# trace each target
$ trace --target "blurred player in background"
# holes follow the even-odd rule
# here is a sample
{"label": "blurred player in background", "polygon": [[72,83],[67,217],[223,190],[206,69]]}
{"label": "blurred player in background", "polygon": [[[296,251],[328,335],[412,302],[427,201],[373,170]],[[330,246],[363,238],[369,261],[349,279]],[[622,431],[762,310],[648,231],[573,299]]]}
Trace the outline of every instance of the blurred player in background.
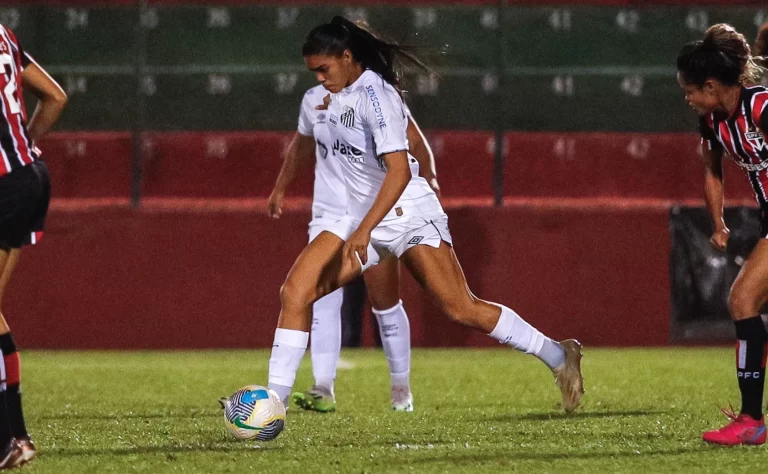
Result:
{"label": "blurred player in background", "polygon": [[710,240],[715,249],[726,249],[730,233],[723,219],[723,158],[726,153],[747,175],[761,208],[761,238],[743,266],[732,287],[728,302],[737,337],[737,377],[742,400],[740,414],[722,410],[731,420],[725,427],[703,433],[703,439],[708,442],[727,445],[766,443],[766,430],[763,414],[763,397],[768,335],[759,313],[760,308],[768,301],[768,192],[768,146],[764,137],[768,129],[768,88],[751,85],[759,82],[762,71],[755,62],[745,37],[727,24],[718,24],[709,28],[704,39],[684,45],[677,59],[678,81],[685,94],[686,101],[700,115],[701,151],[705,168],[705,199],[714,224],[714,232]]}
{"label": "blurred player in background", "polygon": [[[3,68],[0,80],[2,114],[0,118],[0,217],[0,311],[4,293],[19,258],[21,247],[28,243],[34,244],[41,237],[50,197],[50,185],[47,167],[40,159],[40,152],[35,145],[50,129],[59,117],[67,101],[64,91],[23,49],[11,30],[0,25],[0,60]],[[6,469],[31,460],[35,455],[35,447],[27,433],[22,410],[20,384],[20,361],[18,352],[5,317],[0,312],[0,349],[2,353],[0,360],[0,442],[0,469]],[[32,117],[27,120],[22,88],[29,91],[39,99]]]}
{"label": "blurred player in background", "polygon": [[289,396],[299,364],[306,350],[312,316],[312,303],[338,288],[390,255],[400,258],[420,285],[431,295],[441,310],[456,322],[484,331],[500,342],[536,356],[551,369],[561,390],[564,410],[570,413],[578,407],[584,389],[580,366],[581,346],[576,340],[556,342],[542,334],[509,308],[479,299],[469,290],[465,277],[454,252],[445,214],[435,193],[419,174],[417,160],[409,155],[407,113],[398,88],[400,82],[399,61],[408,61],[428,70],[420,61],[397,44],[382,39],[363,26],[336,16],[331,23],[318,26],[310,32],[303,46],[305,64],[331,96],[327,117],[330,140],[329,153],[333,153],[340,164],[347,186],[347,213],[341,220],[315,238],[298,257],[281,289],[281,311],[270,360],[269,385],[284,401]]}
{"label": "blurred player in background", "polygon": [[[329,229],[346,214],[347,198],[346,184],[337,158],[333,152],[327,120],[327,109],[330,99],[322,85],[307,90],[301,104],[297,131],[286,151],[284,162],[268,203],[268,214],[273,218],[279,218],[285,193],[300,166],[315,157],[315,174],[311,223],[309,227],[309,242],[313,241],[320,233]],[[408,318],[399,296],[400,274],[399,261],[391,255],[363,275],[373,312],[377,319],[383,347],[390,368],[392,409],[396,411],[413,411],[413,398],[410,388],[410,331]],[[314,303],[310,347],[315,385],[304,393],[293,393],[294,402],[301,408],[323,412],[335,411],[336,407],[334,383],[341,344],[341,311],[345,289],[339,288]],[[438,191],[433,154],[420,128],[408,113],[408,135],[412,155],[418,159],[422,176]]]}
{"label": "blurred player in background", "polygon": [[[759,28],[753,54],[760,59],[757,60],[763,68],[768,68],[768,21]],[[768,87],[768,69],[764,69],[761,80],[761,84]]]}

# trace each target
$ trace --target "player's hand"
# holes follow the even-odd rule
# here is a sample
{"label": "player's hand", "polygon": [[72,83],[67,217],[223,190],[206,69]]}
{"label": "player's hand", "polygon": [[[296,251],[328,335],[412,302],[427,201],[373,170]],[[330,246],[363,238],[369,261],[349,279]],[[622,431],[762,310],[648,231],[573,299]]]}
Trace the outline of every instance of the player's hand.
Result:
{"label": "player's hand", "polygon": [[323,99],[323,104],[319,105],[314,108],[317,110],[327,110],[331,102],[331,98],[329,93]]}
{"label": "player's hand", "polygon": [[715,233],[711,236],[710,240],[710,244],[716,249],[720,251],[724,251],[726,249],[730,234],[729,228],[725,227],[715,231]]}
{"label": "player's hand", "polygon": [[269,197],[267,208],[267,213],[270,218],[275,219],[279,219],[282,213],[282,205],[284,198],[283,192],[273,191]]}
{"label": "player's hand", "polygon": [[352,262],[357,262],[358,256],[362,265],[365,265],[368,261],[367,249],[370,242],[370,232],[358,228],[347,240],[343,248],[343,258],[351,261]]}

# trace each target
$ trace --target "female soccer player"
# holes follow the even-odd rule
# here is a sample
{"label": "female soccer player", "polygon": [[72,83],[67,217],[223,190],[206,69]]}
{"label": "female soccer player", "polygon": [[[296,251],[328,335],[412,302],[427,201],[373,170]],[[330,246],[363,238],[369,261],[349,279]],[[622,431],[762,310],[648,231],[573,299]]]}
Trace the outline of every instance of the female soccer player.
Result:
{"label": "female soccer player", "polygon": [[737,377],[742,399],[741,411],[738,415],[723,410],[731,420],[725,427],[703,433],[703,439],[708,442],[727,445],[748,444],[764,444],[766,437],[762,406],[768,334],[758,312],[768,299],[768,182],[768,148],[764,135],[768,128],[768,89],[761,86],[747,86],[758,82],[761,70],[755,63],[745,37],[727,24],[718,24],[709,28],[704,39],[684,45],[677,59],[678,81],[688,103],[700,116],[701,152],[705,169],[704,189],[707,206],[714,223],[714,232],[710,241],[716,249],[725,250],[730,233],[723,219],[723,183],[722,160],[725,152],[743,169],[751,184],[761,207],[761,237],[733,284],[729,298],[729,309],[735,325],[737,340]]}
{"label": "female soccer player", "polygon": [[349,281],[387,256],[394,255],[402,260],[413,276],[452,320],[484,331],[499,341],[536,356],[551,369],[561,390],[565,412],[572,412],[579,404],[584,389],[580,368],[581,346],[575,339],[556,343],[535,329],[509,308],[481,300],[472,294],[453,250],[446,216],[435,194],[423,178],[418,176],[416,160],[408,157],[407,116],[398,88],[401,79],[397,71],[398,62],[403,60],[423,66],[420,61],[395,43],[384,41],[366,28],[336,16],[331,23],[318,26],[310,32],[303,46],[305,64],[332,97],[326,115],[330,135],[329,154],[341,164],[347,191],[347,214],[310,243],[296,260],[281,289],[281,310],[270,360],[269,385],[284,401],[288,397],[301,359],[306,349],[313,302]]}
{"label": "female soccer player", "polygon": [[[322,85],[307,90],[301,104],[297,131],[288,147],[280,173],[269,199],[267,213],[273,218],[279,218],[285,191],[293,180],[298,167],[315,156],[315,175],[311,221],[309,227],[309,242],[345,216],[347,200],[345,183],[339,163],[329,153],[330,137],[327,125],[327,109],[330,99]],[[364,275],[374,314],[377,318],[383,347],[390,367],[392,408],[396,411],[413,411],[413,400],[409,384],[410,362],[410,331],[408,319],[399,296],[399,261],[390,256]],[[341,344],[340,316],[343,299],[343,289],[339,288],[314,303],[311,331],[311,355],[315,385],[306,392],[293,394],[293,399],[300,408],[323,412],[335,411],[334,383]],[[416,122],[409,115],[408,134],[412,149],[427,180],[435,190],[439,190],[435,173],[433,154]]]}
{"label": "female soccer player", "polygon": [[[39,159],[40,153],[34,145],[53,125],[61,114],[67,99],[62,89],[23,49],[10,29],[0,25],[0,57],[3,67],[0,77],[0,87],[4,92],[0,97],[0,152],[2,159],[0,163],[0,308],[5,289],[18,260],[21,247],[26,243],[35,243],[43,229],[50,195],[50,186],[47,168]],[[20,359],[5,317],[0,312],[0,348],[3,356],[0,360],[0,450],[0,469],[7,469],[31,460],[35,455],[35,447],[26,430],[22,409],[20,388]],[[21,87],[31,91],[39,100],[31,119],[27,120]]]}

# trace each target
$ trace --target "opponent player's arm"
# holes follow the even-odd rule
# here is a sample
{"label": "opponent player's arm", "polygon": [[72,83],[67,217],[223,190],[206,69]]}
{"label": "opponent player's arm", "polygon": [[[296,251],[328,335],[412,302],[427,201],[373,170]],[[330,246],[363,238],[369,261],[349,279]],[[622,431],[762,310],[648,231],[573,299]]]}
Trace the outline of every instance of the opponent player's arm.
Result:
{"label": "opponent player's arm", "polygon": [[21,75],[23,87],[28,90],[39,99],[33,114],[27,125],[27,129],[33,142],[38,140],[48,132],[59,118],[67,102],[67,95],[59,85],[46,71],[30,58],[30,62],[26,64]]}
{"label": "opponent player's arm", "polygon": [[370,240],[370,235],[373,230],[392,209],[406,188],[411,178],[411,173],[406,150],[383,154],[380,158],[386,163],[387,171],[379,191],[374,202],[354,233],[347,241],[344,248],[344,254],[346,258],[355,259],[355,251],[363,264],[367,263],[367,247]]}
{"label": "opponent player's arm", "polygon": [[407,134],[409,145],[409,150],[419,163],[421,176],[425,178],[433,190],[440,196],[440,188],[437,182],[436,173],[436,169],[433,152],[420,128],[412,116],[408,116],[408,121]]}
{"label": "opponent player's arm", "polygon": [[729,231],[724,221],[723,214],[724,193],[723,172],[722,166],[723,154],[722,148],[710,147],[706,141],[703,141],[701,147],[701,154],[703,163],[705,168],[704,185],[705,202],[712,218],[715,229],[711,241],[712,245],[721,250],[724,250],[727,243]]}
{"label": "opponent player's arm", "polygon": [[310,161],[314,154],[315,144],[314,138],[310,136],[306,136],[296,132],[283,153],[283,163],[274,187],[269,198],[268,205],[268,213],[271,218],[279,218],[282,212],[281,207],[285,192],[294,179],[298,169]]}

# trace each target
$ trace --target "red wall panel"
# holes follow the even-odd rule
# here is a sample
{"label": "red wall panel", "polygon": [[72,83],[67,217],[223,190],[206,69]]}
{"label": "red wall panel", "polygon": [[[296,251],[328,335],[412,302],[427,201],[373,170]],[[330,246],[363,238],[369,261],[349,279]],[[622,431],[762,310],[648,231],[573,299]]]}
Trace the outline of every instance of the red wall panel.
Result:
{"label": "red wall panel", "polygon": [[73,133],[52,133],[39,143],[51,175],[53,198],[91,198],[98,197],[105,198],[130,197],[131,185],[132,139],[130,133],[116,132],[77,132]]}
{"label": "red wall panel", "polygon": [[[575,197],[623,197],[660,198],[673,200],[698,199],[703,196],[703,170],[698,153],[698,137],[692,134],[591,133],[510,133],[506,135],[507,152],[504,169],[504,187],[506,196]],[[727,197],[737,199],[753,199],[753,194],[744,173],[726,159]]]}
{"label": "red wall panel", "polygon": [[[241,209],[189,208],[185,211],[151,203],[138,212],[123,208],[76,210],[53,207],[45,240],[26,251],[5,297],[4,311],[22,346],[30,348],[151,348],[269,347],[279,309],[278,289],[291,264],[306,242],[307,209],[287,211],[279,221],[269,221],[262,212],[263,202]],[[448,212],[456,249],[472,289],[478,296],[508,305],[554,338],[578,337],[589,345],[662,345],[668,342],[669,318],[667,210],[662,206],[626,209],[594,208],[579,209],[522,205],[496,209],[484,206],[452,206]],[[448,322],[407,276],[402,293],[411,319],[414,346],[496,345],[490,338]]]}

